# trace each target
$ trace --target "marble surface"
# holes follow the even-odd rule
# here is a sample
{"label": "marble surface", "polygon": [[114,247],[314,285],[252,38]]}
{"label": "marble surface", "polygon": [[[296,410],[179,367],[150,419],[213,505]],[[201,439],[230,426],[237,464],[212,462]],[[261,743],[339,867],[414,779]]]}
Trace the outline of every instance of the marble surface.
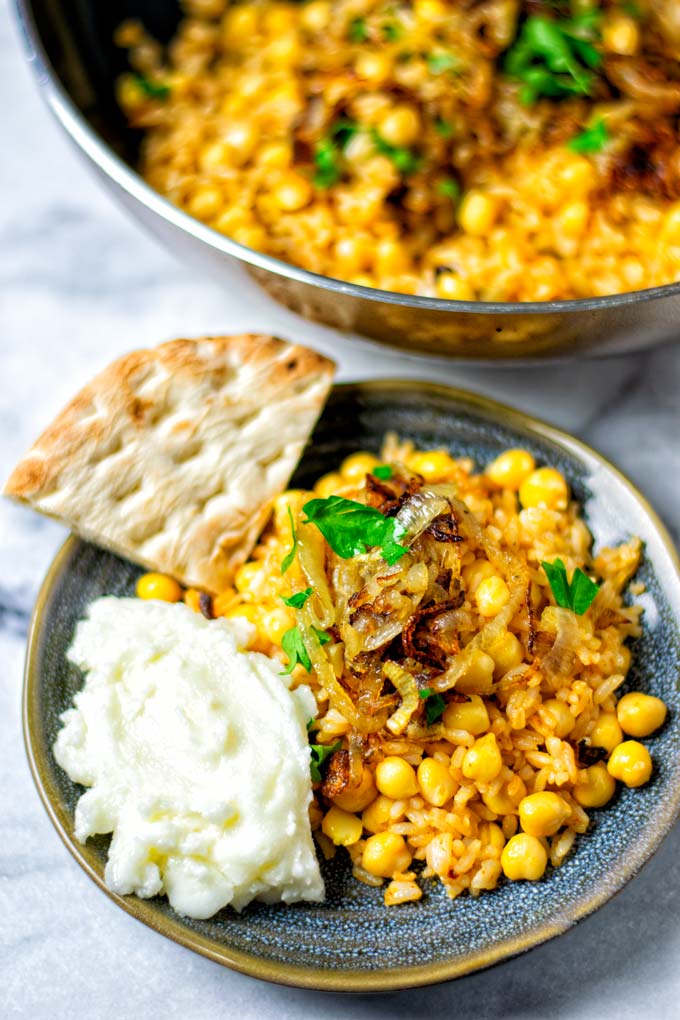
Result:
{"label": "marble surface", "polygon": [[[48,114],[22,57],[7,0],[0,0],[0,88],[4,145],[0,166],[0,459],[0,475],[4,478],[17,458],[75,389],[117,353],[172,337],[253,328],[296,337],[339,359],[340,377],[405,376],[446,380],[515,404],[574,432],[603,451],[643,489],[677,538],[680,531],[680,457],[679,432],[680,346],[617,361],[515,370],[482,370],[410,359],[306,323],[271,302],[247,281],[211,282],[177,262],[112,205]],[[585,1018],[611,1020],[680,1018],[680,828],[676,827],[652,862],[614,901],[566,935],[518,959],[453,984],[383,997],[340,997],[269,986],[228,971],[173,944],[124,915],[93,886],[62,847],[38,800],[25,761],[20,728],[21,673],[30,611],[43,573],[65,534],[62,528],[3,502],[0,506],[0,777],[3,822],[0,840],[0,1015],[52,1020],[75,1017],[203,1020],[217,1016],[365,1020],[376,1017]]]}

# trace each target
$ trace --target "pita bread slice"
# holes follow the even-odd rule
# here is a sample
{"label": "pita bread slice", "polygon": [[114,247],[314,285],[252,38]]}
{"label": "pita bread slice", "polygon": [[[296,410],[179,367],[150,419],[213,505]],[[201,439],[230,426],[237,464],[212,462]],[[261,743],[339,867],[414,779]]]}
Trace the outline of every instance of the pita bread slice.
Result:
{"label": "pita bread slice", "polygon": [[11,474],[4,493],[66,524],[84,538],[151,569],[169,573],[185,584],[220,592],[249,553],[268,517],[272,498],[285,488],[328,395],[334,363],[309,349],[268,336],[246,335],[177,340],[122,357],[93,379],[57,417]]}

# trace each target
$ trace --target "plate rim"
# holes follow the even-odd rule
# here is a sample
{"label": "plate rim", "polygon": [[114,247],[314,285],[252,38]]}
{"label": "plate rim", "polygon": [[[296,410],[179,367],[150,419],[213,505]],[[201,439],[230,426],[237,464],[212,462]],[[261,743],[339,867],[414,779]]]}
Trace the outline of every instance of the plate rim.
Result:
{"label": "plate rim", "polygon": [[[40,686],[38,666],[45,609],[71,558],[81,544],[88,544],[72,533],[57,551],[39,588],[28,631],[22,693],[22,724],[24,744],[32,777],[44,808],[64,845],[91,880],[115,903],[135,919],[182,946],[242,974],[286,986],[329,992],[367,992],[394,991],[439,983],[476,972],[516,956],[565,932],[614,897],[649,862],[680,814],[680,782],[675,785],[675,794],[666,799],[652,826],[647,826],[645,837],[628,848],[629,853],[620,857],[608,883],[595,893],[571,900],[561,914],[529,929],[521,935],[499,941],[489,948],[469,952],[464,959],[397,967],[386,970],[353,969],[334,971],[273,961],[217,943],[214,939],[185,927],[181,921],[156,911],[152,901],[116,894],[106,886],[102,872],[92,863],[93,852],[76,841],[71,820],[57,796],[53,801],[47,759],[50,749],[39,742],[36,716]],[[495,421],[549,441],[581,460],[588,459],[612,474],[644,511],[661,543],[680,585],[680,555],[665,525],[644,495],[613,463],[583,441],[557,427],[519,409],[471,391],[430,381],[387,378],[336,383],[331,390],[353,396],[418,390],[467,407],[488,421]],[[680,779],[680,762],[676,764],[676,774]]]}

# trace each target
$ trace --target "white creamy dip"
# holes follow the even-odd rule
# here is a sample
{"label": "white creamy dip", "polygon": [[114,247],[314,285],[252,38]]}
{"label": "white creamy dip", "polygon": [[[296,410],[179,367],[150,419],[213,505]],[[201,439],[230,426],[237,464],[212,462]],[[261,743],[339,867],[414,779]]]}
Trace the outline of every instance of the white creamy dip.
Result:
{"label": "white creamy dip", "polygon": [[55,759],[74,781],[91,788],[78,800],[74,830],[81,843],[93,834],[113,832],[105,877],[114,892],[149,897],[165,892],[176,911],[195,918],[207,918],[229,903],[238,910],[254,899],[272,901],[324,900],[324,891],[307,816],[311,793],[310,759],[305,722],[316,713],[314,697],[305,685],[291,691],[278,663],[260,653],[242,651],[252,627],[245,621],[207,620],[184,605],[105,596],[90,605],[88,618],[79,623],[68,657],[87,674],[85,685],[62,717],[63,725],[54,746]]}

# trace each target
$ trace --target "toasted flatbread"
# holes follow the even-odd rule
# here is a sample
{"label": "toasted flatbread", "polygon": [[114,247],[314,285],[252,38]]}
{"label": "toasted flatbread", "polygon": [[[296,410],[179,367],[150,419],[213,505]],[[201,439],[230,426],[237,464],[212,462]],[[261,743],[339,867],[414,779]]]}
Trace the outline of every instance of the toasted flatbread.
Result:
{"label": "toasted flatbread", "polygon": [[152,349],[136,351],[116,361],[86,385],[53,422],[11,474],[4,493],[66,524],[82,537],[151,569],[171,574],[181,582],[213,592],[222,590],[252,549],[267,519],[273,497],[285,488],[329,393],[334,363],[311,350],[272,337],[247,335],[174,340]]}

